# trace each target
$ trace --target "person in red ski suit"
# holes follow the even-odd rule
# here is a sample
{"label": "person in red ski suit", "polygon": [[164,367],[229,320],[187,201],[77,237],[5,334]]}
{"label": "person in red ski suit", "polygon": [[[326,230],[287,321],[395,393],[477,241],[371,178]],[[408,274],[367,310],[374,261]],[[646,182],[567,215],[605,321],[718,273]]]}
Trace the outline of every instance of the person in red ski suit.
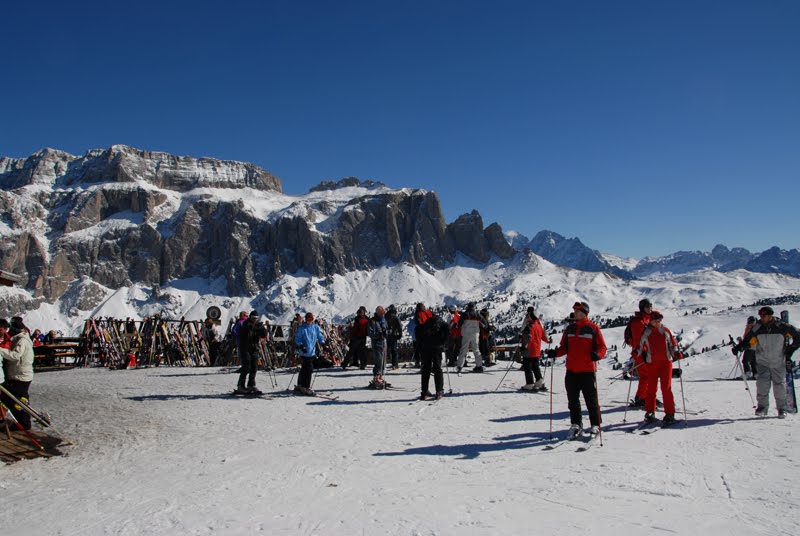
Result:
{"label": "person in red ski suit", "polygon": [[625,341],[632,347],[631,357],[633,358],[635,367],[639,377],[638,387],[634,398],[629,405],[632,407],[645,407],[646,387],[648,380],[648,368],[643,366],[644,361],[641,357],[638,352],[642,334],[649,323],[652,309],[652,303],[647,299],[642,299],[639,303],[639,311],[636,312],[630,323],[631,331],[631,340]]}
{"label": "person in red ski suit", "polygon": [[567,326],[564,332],[558,349],[547,350],[547,355],[552,358],[566,355],[566,365],[565,386],[568,398],[568,405],[570,413],[571,427],[567,437],[571,440],[583,435],[580,398],[581,392],[586,404],[592,427],[590,432],[593,436],[600,432],[601,419],[596,380],[597,362],[606,356],[607,347],[600,328],[588,319],[589,305],[585,302],[576,302],[573,307],[575,321]]}
{"label": "person in red ski suit", "polygon": [[523,327],[520,333],[520,339],[523,367],[526,384],[520,389],[526,391],[546,391],[547,389],[544,384],[544,380],[539,363],[541,355],[541,348],[542,342],[550,343],[551,341],[547,336],[539,319],[536,315],[533,307],[528,307]]}
{"label": "person in red ski suit", "polygon": [[677,343],[672,333],[667,327],[662,325],[663,315],[657,311],[651,311],[648,325],[641,335],[637,352],[644,362],[640,369],[646,369],[645,420],[649,422],[655,421],[656,399],[658,385],[660,381],[665,414],[663,421],[665,427],[675,422],[675,407],[674,398],[671,387],[672,373],[672,361],[682,359],[683,355],[677,348]]}

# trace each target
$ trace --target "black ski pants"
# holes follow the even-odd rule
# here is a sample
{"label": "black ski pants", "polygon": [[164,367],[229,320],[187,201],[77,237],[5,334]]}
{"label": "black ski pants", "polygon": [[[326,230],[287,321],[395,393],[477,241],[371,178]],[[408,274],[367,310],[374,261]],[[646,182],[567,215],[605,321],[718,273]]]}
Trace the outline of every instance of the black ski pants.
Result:
{"label": "black ski pants", "polygon": [[752,372],[753,375],[757,375],[756,354],[754,350],[744,350],[742,360],[743,369],[745,373]]}
{"label": "black ski pants", "polygon": [[582,410],[580,400],[581,392],[586,404],[592,426],[599,426],[601,421],[596,382],[596,375],[592,372],[574,372],[567,370],[565,378],[565,388],[567,393],[571,424],[575,424],[582,425]]}
{"label": "black ski pants", "polygon": [[311,382],[314,368],[313,363],[316,356],[301,356],[301,368],[298,377],[298,385],[305,388],[310,389],[311,387]]}
{"label": "black ski pants", "polygon": [[534,376],[536,381],[540,381],[543,377],[540,366],[540,358],[524,357],[523,360],[523,369],[525,376],[526,384],[530,384],[534,383]]}
{"label": "black ski pants", "polygon": [[443,391],[442,351],[441,347],[432,349],[421,349],[421,387],[422,393],[427,393],[429,389],[429,384],[431,372],[433,371],[435,387],[437,392]]}
{"label": "black ski pants", "polygon": [[[2,385],[7,390],[15,397],[25,403],[29,398],[28,392],[31,381],[19,381],[7,378]],[[26,430],[30,430],[31,426],[31,416],[22,409],[17,410],[12,399],[2,392],[0,399],[4,406],[10,410],[14,417]]]}
{"label": "black ski pants", "polygon": [[354,337],[350,342],[348,350],[348,354],[346,357],[346,365],[349,366],[352,359],[352,364],[362,369],[366,368],[368,358],[367,353],[366,337]]}
{"label": "black ski pants", "polygon": [[240,355],[241,368],[240,369],[240,376],[238,382],[238,387],[245,388],[245,381],[247,378],[247,387],[256,387],[255,378],[257,369],[258,357],[258,352],[249,352],[246,348],[242,348],[242,351]]}

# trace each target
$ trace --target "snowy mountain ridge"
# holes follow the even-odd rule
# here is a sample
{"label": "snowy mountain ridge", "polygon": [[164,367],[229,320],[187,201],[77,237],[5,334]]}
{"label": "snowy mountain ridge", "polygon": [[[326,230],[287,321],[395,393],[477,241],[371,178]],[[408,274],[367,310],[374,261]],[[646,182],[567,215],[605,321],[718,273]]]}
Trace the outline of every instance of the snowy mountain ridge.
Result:
{"label": "snowy mountain ridge", "polygon": [[774,248],[748,261],[747,270],[740,266],[747,250],[715,247],[711,267],[700,262],[708,256],[680,252],[668,257],[638,261],[602,255],[573,240],[545,230],[530,240],[495,223],[485,227],[477,210],[446,223],[436,193],[417,189],[392,189],[380,183],[349,178],[324,182],[304,195],[285,195],[280,180],[251,164],[153,153],[118,145],[77,157],[47,148],[26,159],[0,158],[0,269],[26,276],[23,288],[0,288],[0,316],[23,313],[38,322],[73,334],[90,315],[141,316],[156,314],[201,318],[209,305],[222,306],[227,319],[241,310],[256,308],[277,322],[287,321],[297,310],[311,310],[336,321],[344,320],[361,305],[396,304],[409,307],[420,300],[432,306],[477,301],[491,308],[496,317],[515,324],[519,311],[534,303],[549,319],[562,317],[576,298],[591,302],[593,314],[612,316],[629,312],[642,295],[654,296],[664,309],[706,305],[719,308],[799,291],[798,279],[779,273],[799,255]]}

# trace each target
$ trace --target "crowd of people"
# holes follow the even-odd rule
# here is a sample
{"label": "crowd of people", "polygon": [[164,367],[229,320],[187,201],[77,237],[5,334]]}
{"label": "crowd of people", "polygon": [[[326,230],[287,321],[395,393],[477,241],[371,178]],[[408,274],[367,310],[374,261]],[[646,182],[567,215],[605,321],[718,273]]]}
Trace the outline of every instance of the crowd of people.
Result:
{"label": "crowd of people", "polygon": [[[588,414],[590,436],[601,433],[602,418],[598,397],[596,373],[599,361],[606,357],[607,347],[600,327],[589,319],[590,307],[587,302],[579,301],[574,304],[557,347],[543,350],[542,345],[551,341],[533,307],[527,309],[519,334],[519,348],[525,381],[520,391],[532,392],[547,391],[540,362],[544,356],[550,359],[565,358],[566,371],[564,381],[570,418],[569,440],[584,436],[582,397]],[[475,302],[469,302],[462,313],[454,305],[448,306],[449,320],[419,302],[406,327],[413,341],[413,361],[420,369],[420,400],[440,399],[444,396],[444,363],[461,373],[470,352],[475,356],[474,373],[483,373],[484,367],[494,365],[492,333],[493,327],[486,309],[478,311]],[[643,299],[626,327],[625,341],[631,348],[630,368],[638,373],[639,384],[631,405],[645,409],[644,422],[656,422],[657,395],[660,387],[664,413],[661,426],[670,426],[676,422],[676,403],[672,391],[673,363],[685,357],[670,329],[663,324],[664,317],[648,299]],[[742,353],[743,375],[757,379],[757,416],[768,415],[770,390],[772,390],[779,418],[784,418],[790,409],[785,373],[794,365],[790,358],[800,345],[800,334],[794,327],[775,316],[771,307],[765,306],[758,310],[759,319],[748,317],[743,337],[732,350],[735,355]],[[379,305],[368,319],[365,306],[360,307],[346,329],[347,351],[339,365],[344,369],[354,365],[364,370],[372,357],[372,379],[367,387],[374,389],[387,389],[386,367],[399,368],[398,344],[403,335],[403,326],[393,305],[386,308]],[[0,394],[1,410],[8,411],[21,429],[29,430],[31,423],[29,415],[13,402],[13,397],[27,403],[33,378],[34,346],[45,342],[37,329],[32,334],[18,315],[10,320],[0,319]],[[230,329],[241,364],[235,394],[260,395],[256,382],[260,343],[269,337],[269,326],[256,311],[242,312]],[[329,338],[310,311],[303,316],[298,313],[290,326],[291,349],[299,364],[298,380],[294,390],[300,395],[314,396],[311,377]],[[220,340],[214,322],[205,321],[204,337],[211,344]],[[429,390],[431,374],[434,382],[434,391]]]}

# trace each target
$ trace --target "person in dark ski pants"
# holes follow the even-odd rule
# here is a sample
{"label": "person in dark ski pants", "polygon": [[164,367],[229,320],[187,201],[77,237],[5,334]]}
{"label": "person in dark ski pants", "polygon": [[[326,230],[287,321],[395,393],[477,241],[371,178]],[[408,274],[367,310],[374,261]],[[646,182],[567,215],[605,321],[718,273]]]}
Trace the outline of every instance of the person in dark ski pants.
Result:
{"label": "person in dark ski pants", "polygon": [[315,392],[311,388],[311,383],[313,371],[313,363],[317,353],[317,347],[325,344],[325,338],[319,325],[314,322],[314,316],[311,312],[307,312],[305,316],[305,322],[298,327],[295,336],[295,344],[298,351],[301,363],[301,368],[294,391],[307,396],[314,396]]}
{"label": "person in dark ski pants", "polygon": [[662,325],[663,315],[658,311],[652,311],[649,316],[650,320],[648,325],[642,334],[637,352],[645,362],[639,367],[647,369],[647,376],[645,403],[645,421],[655,422],[656,398],[659,381],[660,382],[665,415],[663,419],[663,426],[669,426],[675,423],[675,404],[671,386],[673,366],[672,362],[682,359],[683,355],[677,348],[677,343],[672,333],[667,327]]}
{"label": "person in dark ski pants", "polygon": [[543,377],[540,366],[541,348],[542,342],[550,343],[550,339],[547,336],[539,319],[536,315],[533,307],[528,307],[523,327],[520,333],[520,340],[524,375],[526,384],[520,389],[526,391],[539,391],[546,390]]}
{"label": "person in dark ski pants", "polygon": [[239,328],[238,333],[240,341],[240,361],[241,365],[238,383],[235,392],[238,394],[260,394],[256,387],[256,375],[259,356],[258,348],[260,339],[268,337],[267,331],[263,323],[260,322],[258,313],[254,310],[250,314],[246,322]]}
{"label": "person in dark ski pants", "polygon": [[567,439],[576,439],[583,435],[580,398],[582,392],[589,415],[592,435],[599,433],[601,422],[596,380],[597,362],[606,356],[607,348],[600,328],[588,319],[589,305],[585,302],[576,302],[573,306],[575,322],[568,325],[563,334],[559,348],[548,350],[547,355],[552,358],[566,356],[565,388],[567,393],[571,424]]}
{"label": "person in dark ski pants", "polygon": [[[24,403],[28,403],[29,395],[28,391],[34,375],[33,365],[34,359],[33,345],[29,335],[29,331],[25,325],[22,318],[17,316],[12,318],[8,332],[11,337],[11,349],[0,348],[0,361],[5,368],[5,379],[2,386],[15,397]],[[31,416],[21,408],[17,409],[13,400],[3,392],[0,401],[5,407],[9,409],[20,426],[26,430],[31,430]]]}
{"label": "person in dark ski pants", "polygon": [[352,363],[361,369],[365,369],[367,364],[367,349],[366,345],[367,331],[369,320],[366,316],[366,308],[362,305],[357,311],[355,318],[350,329],[348,350],[342,368],[344,369]]}
{"label": "person in dark ski pants", "polygon": [[[765,306],[758,310],[759,319],[747,333],[742,342],[732,348],[734,354],[746,349],[753,349],[756,354],[756,360],[758,368],[757,383],[757,407],[755,412],[756,416],[767,416],[769,408],[769,393],[772,386],[779,418],[785,418],[789,409],[789,402],[787,394],[786,371],[790,367],[792,355],[800,345],[800,334],[796,328],[774,317],[774,312],[771,307]],[[792,338],[792,344],[787,346],[787,338]]]}
{"label": "person in dark ski pants", "polygon": [[401,323],[397,315],[397,311],[395,305],[390,305],[387,310],[385,318],[388,326],[388,332],[386,341],[387,345],[387,352],[388,356],[391,360],[392,370],[399,370],[399,362],[398,341],[402,338],[403,328]]}
{"label": "person in dark ski pants", "polygon": [[[757,374],[757,364],[754,350],[750,348],[746,348],[743,353],[742,362],[743,370],[748,379],[753,379]],[[748,333],[755,323],[757,319],[753,316],[748,316],[747,322],[742,340]]]}
{"label": "person in dark ski pants", "polygon": [[368,335],[371,341],[373,356],[373,379],[369,386],[375,389],[384,389],[386,386],[384,378],[386,361],[386,341],[388,334],[388,324],[385,317],[385,310],[382,306],[378,306],[373,317],[370,319],[367,330]]}
{"label": "person in dark ski pants", "polygon": [[434,312],[424,323],[416,328],[416,336],[420,351],[422,367],[421,372],[421,394],[420,399],[425,400],[433,396],[429,390],[430,373],[433,372],[436,392],[435,396],[437,400],[444,396],[442,362],[450,334],[450,327],[448,323]]}

